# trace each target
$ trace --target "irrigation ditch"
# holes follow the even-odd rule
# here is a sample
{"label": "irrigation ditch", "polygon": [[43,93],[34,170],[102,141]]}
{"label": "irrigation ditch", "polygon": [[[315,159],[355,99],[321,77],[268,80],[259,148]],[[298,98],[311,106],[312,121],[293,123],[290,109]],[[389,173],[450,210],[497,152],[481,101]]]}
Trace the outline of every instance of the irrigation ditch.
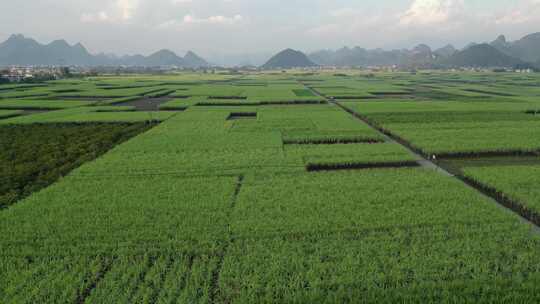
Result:
{"label": "irrigation ditch", "polygon": [[[530,210],[520,203],[510,198],[500,191],[465,176],[462,172],[451,167],[419,149],[404,139],[381,127],[366,117],[341,104],[334,99],[328,98],[316,90],[300,82],[303,85],[317,95],[328,100],[329,103],[337,106],[359,120],[371,127],[385,137],[387,141],[399,144],[416,156],[418,165],[425,168],[432,169],[445,175],[458,179],[466,186],[475,190],[483,196],[498,206],[503,210],[516,216],[524,223],[529,225],[533,232],[540,234],[540,215]],[[482,155],[489,156],[508,156],[508,153],[494,152],[487,152]],[[530,153],[526,152],[521,152],[527,156],[538,156],[540,151]],[[463,154],[455,153],[445,156],[458,158],[463,157]],[[514,150],[511,155],[517,155]],[[464,155],[471,155],[469,152]]]}

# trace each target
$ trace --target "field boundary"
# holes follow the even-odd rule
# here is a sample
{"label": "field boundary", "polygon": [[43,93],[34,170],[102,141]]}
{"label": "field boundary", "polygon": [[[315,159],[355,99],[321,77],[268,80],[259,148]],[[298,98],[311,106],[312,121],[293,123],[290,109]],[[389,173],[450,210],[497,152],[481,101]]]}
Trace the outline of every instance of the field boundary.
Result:
{"label": "field boundary", "polygon": [[462,174],[456,174],[455,176],[462,181],[486,195],[491,197],[498,201],[503,206],[513,211],[530,222],[540,227],[540,214],[528,208],[524,205],[518,201],[514,199],[509,197],[504,191],[497,190],[497,189],[474,179],[466,176]]}
{"label": "field boundary", "polygon": [[346,138],[342,139],[336,138],[329,138],[325,139],[315,139],[307,140],[297,139],[287,140],[283,140],[283,145],[338,145],[359,144],[377,144],[384,143],[384,140],[365,138]]}
{"label": "field boundary", "polygon": [[[518,217],[521,221],[532,226],[535,233],[540,233],[540,215],[532,216],[529,210],[525,210],[521,204],[511,200],[498,190],[486,186],[462,175],[451,171],[435,162],[430,160],[430,156],[421,150],[413,146],[403,139],[389,131],[385,130],[353,110],[348,108],[331,98],[329,101],[368,125],[374,129],[385,135],[395,142],[406,148],[421,158],[417,162],[424,167],[434,169],[448,176],[455,178],[468,187],[475,190],[484,197],[495,203],[501,208],[508,212],[513,214]],[[310,87],[306,86],[320,96],[326,97]]]}
{"label": "field boundary", "polygon": [[4,116],[0,116],[0,120],[2,120],[16,117],[25,115],[22,113],[15,113],[13,114],[6,115]]}
{"label": "field boundary", "polygon": [[313,100],[287,101],[244,101],[240,100],[237,102],[213,102],[205,101],[195,104],[195,106],[200,107],[227,107],[250,106],[284,106],[305,105],[318,105],[327,104],[327,102],[323,100],[317,101]]}
{"label": "field boundary", "polygon": [[420,163],[416,161],[399,161],[397,162],[390,162],[358,163],[336,163],[332,164],[318,163],[310,163],[306,164],[306,170],[309,172],[332,171],[351,170],[356,170],[377,169],[402,168],[406,168],[421,167]]}
{"label": "field boundary", "polygon": [[210,285],[209,290],[209,303],[217,303],[217,300],[220,293],[219,282],[225,258],[226,255],[230,246],[234,240],[231,227],[231,221],[234,209],[235,209],[237,201],[243,185],[244,177],[243,175],[239,175],[237,178],[236,184],[227,214],[228,220],[227,228],[228,232],[227,238],[223,247],[220,251],[218,255],[218,261],[216,267],[212,273]]}
{"label": "field boundary", "polygon": [[463,152],[449,153],[433,154],[439,159],[445,160],[458,159],[476,158],[489,157],[514,157],[518,156],[529,157],[540,156],[540,150],[532,151],[513,150],[511,151],[496,151],[474,152]]}
{"label": "field boundary", "polygon": [[33,106],[30,106],[26,107],[0,107],[0,110],[10,110],[29,111],[49,111],[62,110],[66,108],[58,107],[45,107]]}
{"label": "field boundary", "polygon": [[257,119],[258,115],[258,113],[256,112],[231,112],[227,118],[226,120],[231,120],[250,119]]}

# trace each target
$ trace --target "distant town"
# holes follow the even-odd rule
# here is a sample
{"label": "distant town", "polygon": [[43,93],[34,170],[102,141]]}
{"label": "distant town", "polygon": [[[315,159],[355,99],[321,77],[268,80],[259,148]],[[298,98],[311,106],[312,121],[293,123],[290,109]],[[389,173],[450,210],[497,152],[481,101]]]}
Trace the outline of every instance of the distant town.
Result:
{"label": "distant town", "polygon": [[[26,82],[30,83],[62,79],[76,77],[86,77],[102,75],[125,74],[164,74],[187,70],[192,71],[197,71],[205,73],[212,73],[223,72],[231,74],[243,72],[250,72],[262,70],[261,68],[246,66],[247,67],[229,68],[221,67],[190,69],[179,68],[174,66],[152,67],[90,67],[72,66],[68,67],[58,66],[12,66],[0,68],[0,83],[15,83]],[[302,67],[297,69],[305,71],[327,71],[354,70],[363,71],[367,73],[384,72],[409,72],[416,73],[417,69],[395,66],[351,67],[331,67],[333,66]],[[532,73],[536,71],[531,68],[522,69],[516,68],[487,68],[464,67],[448,69],[447,71],[452,72],[483,72]]]}

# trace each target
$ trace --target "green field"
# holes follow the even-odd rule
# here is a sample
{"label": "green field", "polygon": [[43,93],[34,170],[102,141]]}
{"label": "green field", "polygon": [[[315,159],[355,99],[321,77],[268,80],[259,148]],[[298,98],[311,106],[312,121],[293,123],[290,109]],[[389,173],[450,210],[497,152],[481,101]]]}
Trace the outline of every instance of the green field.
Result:
{"label": "green field", "polygon": [[58,80],[35,85],[0,85],[0,169],[0,303],[495,303],[531,303],[540,302],[540,114],[540,76],[473,72],[365,73],[357,71],[307,73],[295,70],[277,73],[207,74],[189,72],[167,75],[127,75]]}

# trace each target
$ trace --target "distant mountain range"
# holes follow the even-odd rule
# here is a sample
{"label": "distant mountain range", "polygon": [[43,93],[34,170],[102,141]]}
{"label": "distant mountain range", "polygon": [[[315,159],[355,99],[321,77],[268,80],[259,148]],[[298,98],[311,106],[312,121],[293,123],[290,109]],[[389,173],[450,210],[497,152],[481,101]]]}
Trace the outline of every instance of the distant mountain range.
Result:
{"label": "distant mountain range", "polygon": [[509,56],[513,57],[518,58],[526,62],[540,62],[540,33],[535,33],[526,36],[519,40],[514,42],[507,42],[505,36],[501,35],[494,41],[490,45]]}
{"label": "distant mountain range", "polygon": [[471,43],[462,50],[458,50],[451,45],[435,50],[424,44],[419,45],[411,50],[404,49],[387,51],[381,49],[369,50],[359,47],[350,48],[346,47],[334,51],[330,50],[317,51],[308,55],[309,59],[318,65],[345,67],[343,66],[357,66],[361,67],[372,66],[387,66],[392,65],[418,67],[430,67],[434,68],[441,67],[495,67],[536,66],[540,67],[540,33],[534,33],[514,42],[507,42],[505,37],[501,35],[494,42],[481,44]]}
{"label": "distant mountain range", "polygon": [[441,58],[437,63],[443,66],[464,67],[509,67],[526,66],[525,62],[519,59],[512,57],[501,52],[494,47],[488,44],[478,44],[465,49],[463,51],[457,52],[453,55],[446,58]]}
{"label": "distant mountain range", "polygon": [[[540,68],[540,33],[534,33],[526,36],[517,41],[510,42],[502,35],[490,43],[471,43],[461,51],[450,45],[434,50],[427,45],[421,44],[412,49],[390,50],[376,49],[370,50],[359,47],[346,47],[336,50],[321,50],[307,55],[299,51],[287,49],[270,58],[261,68],[270,69],[323,66],[350,67],[387,66],[395,65],[400,67],[421,68],[480,67],[533,67]],[[169,50],[161,50],[148,56],[137,55],[131,56],[120,56],[102,54],[94,55],[89,53],[82,44],[69,45],[65,40],[57,40],[45,45],[22,35],[13,35],[0,45],[0,66],[19,65],[66,65],[89,66],[132,66],[145,67],[174,66],[182,68],[197,68],[211,66],[207,61],[191,51],[182,57]]]}
{"label": "distant mountain range", "polygon": [[78,43],[74,45],[69,45],[65,40],[57,40],[45,45],[39,43],[33,39],[24,37],[23,35],[13,35],[0,45],[0,66],[19,65],[65,65],[88,66],[130,66],[147,67],[174,66],[182,68],[191,68],[208,67],[209,63],[205,60],[194,53],[190,51],[183,57],[178,56],[174,52],[167,50],[161,50],[151,55],[147,56],[138,55],[117,57],[119,56],[102,54],[94,55],[90,54],[82,44]]}

